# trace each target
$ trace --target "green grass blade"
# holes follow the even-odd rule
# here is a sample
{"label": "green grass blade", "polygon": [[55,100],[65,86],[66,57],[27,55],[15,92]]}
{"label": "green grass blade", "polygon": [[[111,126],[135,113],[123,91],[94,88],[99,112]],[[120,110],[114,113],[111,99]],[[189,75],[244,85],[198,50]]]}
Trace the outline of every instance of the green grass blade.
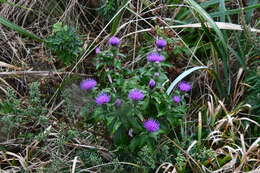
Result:
{"label": "green grass blade", "polygon": [[166,92],[168,96],[169,94],[170,96],[170,94],[177,84],[187,76],[193,72],[197,70],[204,69],[208,69],[208,67],[206,66],[197,66],[199,67],[194,67],[190,69],[185,71],[174,80],[168,88]]}
{"label": "green grass blade", "polygon": [[[204,8],[206,8],[220,3],[220,0],[211,0],[209,1],[208,1],[200,3],[200,6]],[[228,1],[226,0],[221,0],[222,1]]]}
{"label": "green grass blade", "polygon": [[[245,16],[247,24],[250,24],[251,20],[254,15],[253,16],[254,9],[251,9],[247,11],[246,14],[246,18]],[[248,2],[248,6],[253,6],[258,4],[259,2],[259,0],[251,0]]]}
{"label": "green grass blade", "polygon": [[126,0],[121,6],[119,9],[123,8],[122,9],[117,15],[112,22],[111,29],[111,35],[114,35],[119,27],[120,22],[124,13],[127,2]]}
{"label": "green grass blade", "polygon": [[[203,2],[199,4],[202,8],[206,8],[210,7],[215,6],[218,4],[219,4],[219,0],[212,0],[204,2]],[[185,12],[181,12],[183,13],[177,18],[180,20],[184,20],[185,17],[189,17],[191,13],[190,14],[190,10],[186,10]],[[228,0],[223,0],[226,1]],[[190,21],[189,19],[188,21]]]}
{"label": "green grass blade", "polygon": [[219,11],[221,13],[220,17],[220,21],[223,22],[225,22],[225,10],[226,12],[225,4],[225,0],[220,0]]}
{"label": "green grass blade", "polygon": [[[238,14],[242,12],[243,11],[248,11],[253,10],[259,8],[260,8],[260,4],[258,4],[260,3],[256,4],[246,7],[242,9],[242,8],[230,10],[225,11],[225,15],[229,15]],[[221,13],[219,12],[215,12],[208,14],[212,17],[217,17],[221,16]]]}
{"label": "green grass blade", "polygon": [[247,69],[245,57],[244,59],[244,56],[239,56],[239,54],[230,46],[229,45],[229,49],[231,52],[235,57],[239,63],[243,68],[245,71]]}
{"label": "green grass blade", "polygon": [[192,6],[195,11],[206,21],[207,21],[210,26],[211,24],[211,26],[216,33],[218,35],[219,39],[226,50],[227,50],[228,47],[226,42],[224,38],[222,33],[218,27],[208,13],[198,4],[193,0],[185,0],[188,4]]}
{"label": "green grass blade", "polygon": [[38,35],[33,34],[26,30],[20,27],[6,19],[0,16],[0,24],[4,25],[4,26],[8,27],[8,28],[13,30],[16,31],[22,35],[26,37],[28,37],[36,41],[40,42],[44,42],[45,41],[37,36]]}
{"label": "green grass blade", "polygon": [[217,74],[214,70],[210,69],[207,69],[207,70],[210,76],[211,75],[215,80],[217,89],[221,97],[224,97],[225,95],[225,91],[222,85],[223,84],[222,80],[220,80],[219,76]]}

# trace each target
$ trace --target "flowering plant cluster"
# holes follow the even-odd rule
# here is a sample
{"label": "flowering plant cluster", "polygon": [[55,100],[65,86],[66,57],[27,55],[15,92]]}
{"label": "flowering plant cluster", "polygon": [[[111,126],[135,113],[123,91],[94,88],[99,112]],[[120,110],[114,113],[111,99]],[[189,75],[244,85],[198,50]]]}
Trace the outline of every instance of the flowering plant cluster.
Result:
{"label": "flowering plant cluster", "polygon": [[164,49],[167,45],[166,40],[162,39],[156,40],[155,44],[155,48],[146,54],[146,62],[144,66],[136,68],[132,70],[122,66],[124,57],[119,51],[121,40],[116,37],[111,37],[108,42],[110,46],[109,50],[102,50],[97,47],[95,51],[97,55],[96,60],[96,65],[99,82],[92,78],[81,80],[80,87],[93,101],[87,103],[84,110],[87,110],[84,115],[85,121],[95,124],[98,129],[103,128],[102,131],[112,139],[114,145],[119,146],[129,146],[131,151],[139,149],[145,145],[155,146],[156,142],[161,139],[159,137],[163,134],[169,134],[173,129],[178,127],[182,118],[186,111],[184,95],[191,90],[191,85],[186,82],[180,82],[177,89],[171,97],[166,94],[166,89],[168,78],[164,69],[169,65],[165,62],[166,58]]}

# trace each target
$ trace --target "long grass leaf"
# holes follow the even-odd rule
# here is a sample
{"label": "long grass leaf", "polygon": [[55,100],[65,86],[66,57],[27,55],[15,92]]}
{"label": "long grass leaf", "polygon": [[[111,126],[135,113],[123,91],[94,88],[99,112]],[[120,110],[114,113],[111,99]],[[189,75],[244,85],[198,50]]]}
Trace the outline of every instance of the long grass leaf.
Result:
{"label": "long grass leaf", "polygon": [[124,6],[126,5],[127,1],[126,0],[123,4],[122,6],[121,4],[120,10],[122,8],[124,9],[119,12],[121,13],[118,13],[116,17],[113,19],[111,27],[111,35],[114,35],[119,27],[119,25],[125,10]]}
{"label": "long grass leaf", "polygon": [[225,10],[226,12],[225,4],[225,0],[220,0],[219,9],[220,14],[221,12],[220,19],[221,22],[225,22]]}
{"label": "long grass leaf", "polygon": [[216,33],[218,35],[219,39],[226,50],[227,50],[228,47],[226,41],[225,41],[222,33],[216,24],[207,12],[198,4],[193,0],[185,0],[188,4],[192,6],[195,11],[206,21],[208,22],[208,23]]}
{"label": "long grass leaf", "polygon": [[[236,9],[228,10],[225,11],[225,15],[229,15],[238,14],[242,12],[243,11],[249,11],[255,9],[260,8],[260,4],[258,3],[259,4],[255,4],[244,8],[240,8]],[[208,14],[212,17],[217,17],[221,16],[221,12],[215,12]]]}
{"label": "long grass leaf", "polygon": [[198,67],[194,67],[190,69],[185,71],[174,80],[168,88],[166,92],[168,96],[169,94],[170,96],[170,94],[177,84],[187,76],[193,72],[197,70],[204,69],[208,69],[208,67],[206,66],[200,66]]}
{"label": "long grass leaf", "polygon": [[[253,16],[254,9],[251,9],[247,11],[246,14],[246,18],[245,16],[247,24],[250,24],[251,20],[254,15]],[[248,6],[250,6],[257,5],[259,2],[259,0],[251,0],[248,2]]]}
{"label": "long grass leaf", "polygon": [[30,38],[36,41],[40,42],[44,42],[44,40],[40,38],[34,34],[33,34],[26,30],[13,23],[6,19],[0,16],[0,24],[4,25],[4,26],[8,27],[8,28],[13,30],[16,31],[22,35]]}
{"label": "long grass leaf", "polygon": [[[208,1],[200,3],[200,5],[202,8],[206,8],[214,6],[218,4],[219,4],[219,0],[212,0]],[[186,10],[186,11],[181,13],[181,15],[179,15],[178,19],[182,19],[182,20],[186,17],[190,17],[190,10]],[[223,0],[226,1],[228,0]]]}

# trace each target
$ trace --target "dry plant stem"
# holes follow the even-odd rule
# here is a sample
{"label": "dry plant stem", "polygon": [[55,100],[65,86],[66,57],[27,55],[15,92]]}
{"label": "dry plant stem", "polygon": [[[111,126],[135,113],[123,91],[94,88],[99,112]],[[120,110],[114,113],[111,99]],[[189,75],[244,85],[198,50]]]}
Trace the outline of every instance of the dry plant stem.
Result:
{"label": "dry plant stem", "polygon": [[[134,46],[133,53],[132,62],[134,62],[135,58],[136,50],[137,34],[138,33],[135,33],[134,38]],[[141,5],[138,4],[140,3],[139,0],[137,0],[137,13],[139,14],[140,10],[141,6],[140,8]],[[135,31],[137,31],[138,27],[138,16],[136,16]],[[132,71],[134,68],[134,63],[133,63],[132,67]]]}
{"label": "dry plant stem", "polygon": [[59,75],[57,76],[62,75],[66,75],[70,74],[80,76],[88,76],[90,75],[78,73],[64,72],[47,71],[13,71],[11,72],[0,72],[0,77],[9,77],[25,75],[40,76],[44,77],[49,76],[49,77]]}
{"label": "dry plant stem", "polygon": [[[174,144],[177,148],[183,152],[185,156],[191,159],[201,171],[202,172],[204,172],[198,162],[197,162],[191,157],[189,153],[188,153],[184,150],[176,143],[175,142],[175,141],[171,139],[167,136],[165,136],[168,140]],[[189,160],[188,161],[189,163]]]}
{"label": "dry plant stem", "polygon": [[[110,83],[112,84],[113,82],[113,80],[110,74],[107,75],[107,76]],[[105,68],[105,71],[108,72],[109,70],[109,68]],[[114,92],[116,93],[116,89],[113,87]]]}
{"label": "dry plant stem", "polygon": [[171,5],[162,5],[158,7],[152,9],[144,12],[145,13],[141,13],[141,15],[144,15],[153,11],[160,10],[158,9],[169,7],[176,7],[180,8],[183,7],[192,8],[192,7],[188,5],[178,4],[175,4]]}
{"label": "dry plant stem", "polygon": [[[22,97],[22,95],[17,91],[7,82],[6,83],[6,79],[5,81],[2,77],[0,77],[0,81],[1,81],[7,86],[13,90],[19,97]],[[5,89],[2,89],[6,94],[7,92]],[[2,87],[1,86],[1,88],[2,88]]]}
{"label": "dry plant stem", "polygon": [[73,163],[71,173],[75,173],[77,160],[78,158],[78,156],[76,156],[73,161]]}
{"label": "dry plant stem", "polygon": [[4,152],[0,151],[0,158],[2,154],[2,156],[5,156],[7,155],[15,157],[16,159],[13,160],[18,160],[21,165],[25,171],[28,171],[28,166],[24,158],[23,157],[16,154],[12,152]]}
{"label": "dry plant stem", "polygon": [[111,163],[107,163],[98,165],[85,169],[79,171],[79,173],[86,171],[89,172],[91,171],[92,173],[91,169],[93,169],[105,166],[116,164],[120,164],[129,165],[134,167],[141,168],[139,165],[133,163],[127,162],[109,162]]}
{"label": "dry plant stem", "polygon": [[[235,108],[235,106],[239,101],[239,100],[242,95],[241,90],[243,90],[243,86],[242,86],[238,84],[240,84],[240,82],[243,78],[243,72],[244,72],[243,68],[240,68],[237,74],[237,76],[236,80],[233,94],[232,104]],[[239,87],[240,86],[241,86],[241,88]]]}
{"label": "dry plant stem", "polygon": [[[172,171],[171,173],[176,173],[176,169],[174,167],[172,163],[166,162],[165,162],[161,164],[157,169],[155,173],[159,173],[159,172],[161,169],[162,167],[164,170],[164,172],[162,173],[167,173],[168,170],[169,172],[171,168],[174,168]],[[164,167],[167,166],[166,168]]]}
{"label": "dry plant stem", "polygon": [[[192,55],[193,55],[195,55],[195,53],[198,47],[200,42],[202,39],[204,35],[204,33],[202,33],[201,36],[196,45],[193,52],[192,51]],[[189,59],[189,60],[185,68],[185,72],[186,71],[190,64],[193,57],[194,56],[191,56]]]}
{"label": "dry plant stem", "polygon": [[52,109],[50,109],[47,115],[46,116],[46,117],[50,117],[54,111],[55,112],[61,105],[62,107],[62,105],[65,101],[66,100],[62,100],[59,104]]}
{"label": "dry plant stem", "polygon": [[107,149],[100,146],[86,145],[71,143],[67,143],[67,145],[76,147],[81,148],[90,149],[94,149],[106,152],[108,152],[108,150]]}
{"label": "dry plant stem", "polygon": [[102,137],[106,139],[111,143],[112,143],[112,139],[111,136],[104,135],[93,130],[87,129],[86,131],[91,133],[97,136],[98,136]]}

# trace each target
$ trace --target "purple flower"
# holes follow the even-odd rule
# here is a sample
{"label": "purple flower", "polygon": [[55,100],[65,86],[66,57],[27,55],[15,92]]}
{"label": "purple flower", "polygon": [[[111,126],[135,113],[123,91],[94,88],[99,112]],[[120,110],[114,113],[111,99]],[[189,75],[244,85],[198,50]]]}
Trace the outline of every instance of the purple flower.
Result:
{"label": "purple flower", "polygon": [[86,79],[82,81],[81,80],[80,87],[82,90],[92,90],[97,84],[97,82],[93,79]]}
{"label": "purple flower", "polygon": [[157,47],[157,48],[164,49],[162,48],[166,47],[167,43],[166,40],[162,39],[156,40],[156,43],[155,43]]}
{"label": "purple flower", "polygon": [[96,101],[97,104],[100,105],[107,103],[110,101],[110,96],[109,95],[105,93],[102,93],[99,95],[98,96],[95,101]]}
{"label": "purple flower", "polygon": [[128,98],[134,100],[132,101],[136,101],[143,100],[144,99],[144,95],[141,91],[137,89],[134,89],[130,91],[128,95]]}
{"label": "purple flower", "polygon": [[154,88],[156,84],[155,80],[151,79],[149,82],[149,86],[152,90]]}
{"label": "purple flower", "polygon": [[155,120],[151,119],[149,119],[145,121],[144,124],[143,123],[145,129],[149,132],[155,132],[159,130],[160,126],[159,122]]}
{"label": "purple flower", "polygon": [[122,100],[120,99],[116,99],[115,104],[116,107],[118,107],[122,104]]}
{"label": "purple flower", "polygon": [[181,82],[181,84],[180,82],[178,86],[180,91],[187,92],[191,90],[191,85],[186,82]]}
{"label": "purple flower", "polygon": [[101,53],[101,50],[98,46],[95,50],[96,55],[97,54]]}
{"label": "purple flower", "polygon": [[180,96],[173,96],[172,98],[173,102],[178,103],[180,103],[181,99]]}
{"label": "purple flower", "polygon": [[147,58],[148,62],[152,62],[161,63],[159,62],[164,61],[165,57],[164,59],[164,56],[159,54],[159,53],[154,52],[149,54],[148,54]]}
{"label": "purple flower", "polygon": [[110,38],[109,41],[108,41],[111,46],[118,46],[120,43],[120,39],[117,37],[114,36]]}

